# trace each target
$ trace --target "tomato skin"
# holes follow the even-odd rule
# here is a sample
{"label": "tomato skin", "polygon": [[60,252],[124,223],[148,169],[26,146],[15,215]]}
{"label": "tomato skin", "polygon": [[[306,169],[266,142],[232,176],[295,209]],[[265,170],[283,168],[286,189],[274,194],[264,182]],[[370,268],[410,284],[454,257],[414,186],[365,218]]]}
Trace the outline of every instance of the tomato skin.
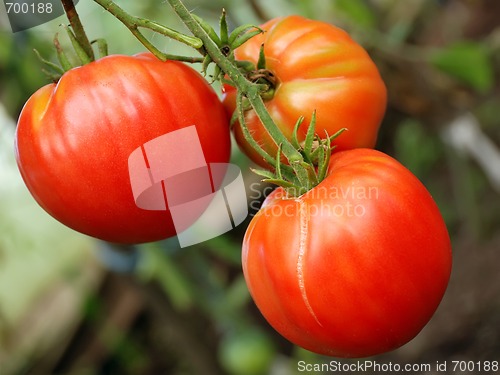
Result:
{"label": "tomato skin", "polygon": [[250,224],[245,235],[242,254],[243,270],[251,295],[263,315],[276,330],[290,341],[313,352],[340,357],[365,357],[389,351],[406,343],[418,334],[434,313],[444,294],[451,271],[451,245],[445,224],[433,199],[417,178],[398,162],[387,155],[371,149],[357,149],[333,154],[328,177],[318,186],[298,198],[287,198],[281,188],[270,194]]}
{"label": "tomato skin", "polygon": [[[338,150],[357,148],[371,148],[375,146],[379,127],[385,112],[387,97],[386,88],[375,65],[365,50],[351,39],[346,32],[332,25],[319,21],[309,20],[299,16],[290,16],[272,20],[261,26],[266,32],[251,39],[235,51],[235,57],[239,60],[257,62],[261,45],[264,44],[267,67],[277,78],[276,90],[273,99],[266,101],[266,106],[275,122],[285,135],[290,139],[295,124],[300,116],[304,116],[306,120],[301,127],[299,136],[304,139],[313,111],[317,111],[316,133],[325,138],[325,131],[331,136],[344,127],[349,129],[334,141]],[[248,128],[264,149],[272,155],[276,155],[277,147],[267,133],[253,110],[248,110],[245,117]],[[245,140],[240,125],[236,123],[234,129],[235,138],[240,147],[254,162],[266,167],[262,159]],[[235,111],[236,90],[227,85],[223,101],[230,115]]]}
{"label": "tomato skin", "polygon": [[[69,71],[63,75],[57,84],[49,84],[38,90],[26,103],[19,117],[15,145],[17,161],[22,176],[32,195],[43,208],[56,219],[75,230],[103,240],[119,243],[138,243],[160,240],[176,234],[169,211],[146,211],[136,206],[131,188],[128,166],[128,159],[131,153],[146,142],[169,132],[195,124],[206,161],[227,163],[230,155],[230,137],[227,117],[218,96],[198,73],[183,63],[171,61],[161,62],[148,52],[134,56],[112,55]],[[179,150],[180,155],[189,154],[189,150]]]}

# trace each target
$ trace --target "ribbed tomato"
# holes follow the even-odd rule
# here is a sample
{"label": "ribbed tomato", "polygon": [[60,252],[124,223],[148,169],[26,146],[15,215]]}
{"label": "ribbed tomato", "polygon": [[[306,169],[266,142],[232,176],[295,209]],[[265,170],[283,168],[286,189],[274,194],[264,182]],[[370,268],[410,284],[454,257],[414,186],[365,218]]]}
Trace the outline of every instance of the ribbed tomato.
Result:
{"label": "ribbed tomato", "polygon": [[244,273],[251,295],[263,315],[276,330],[292,342],[309,350],[322,354],[341,357],[366,357],[395,349],[415,337],[433,315],[445,292],[451,271],[451,246],[446,226],[432,197],[418,179],[397,161],[385,154],[371,149],[356,149],[333,154],[328,177],[317,186],[298,198],[288,198],[281,187],[269,195],[262,208],[251,221],[244,238],[242,259]]}
{"label": "ribbed tomato", "polygon": [[[19,169],[28,188],[39,204],[57,220],[78,231],[108,241],[122,243],[135,243],[159,240],[176,234],[170,212],[143,210],[136,205],[132,192],[127,160],[132,152],[147,142],[172,131],[195,125],[207,163],[227,163],[230,155],[230,135],[227,117],[219,98],[201,75],[185,64],[173,61],[162,62],[149,53],[132,56],[112,55],[66,72],[57,83],[44,86],[27,101],[20,115],[16,135],[16,153]],[[180,158],[190,158],[190,146],[177,149]]]}
{"label": "ribbed tomato", "polygon": [[[263,45],[267,63],[266,67],[276,79],[274,96],[265,103],[272,117],[282,131],[287,137],[291,137],[293,127],[300,116],[305,116],[306,120],[301,128],[300,136],[304,139],[308,123],[314,111],[317,111],[317,133],[322,137],[335,134],[340,129],[345,128],[349,130],[335,140],[338,150],[366,147],[371,148],[375,146],[379,127],[386,108],[386,89],[378,70],[368,53],[344,31],[330,24],[297,16],[272,19],[260,27],[266,32],[251,39],[236,50],[235,55],[238,60],[246,60],[254,63],[258,61],[261,45]],[[264,149],[272,155],[276,154],[277,148],[252,109],[246,112],[246,122],[253,136]],[[234,134],[241,149],[256,163],[266,166],[261,158],[244,139],[240,125],[236,124]],[[235,110],[236,92],[234,88],[227,86],[223,101],[230,115]]]}

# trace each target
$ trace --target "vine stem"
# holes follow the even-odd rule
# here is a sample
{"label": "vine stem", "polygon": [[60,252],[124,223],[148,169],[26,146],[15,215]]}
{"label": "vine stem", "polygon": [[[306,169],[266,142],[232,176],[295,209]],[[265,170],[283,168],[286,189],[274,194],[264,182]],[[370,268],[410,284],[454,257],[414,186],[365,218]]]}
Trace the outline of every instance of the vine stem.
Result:
{"label": "vine stem", "polygon": [[289,181],[294,181],[294,183],[296,179],[294,176],[292,168],[287,165],[279,166],[280,161],[279,159],[281,155],[277,156],[274,158],[263,149],[260,146],[256,140],[252,136],[247,126],[243,125],[245,124],[243,104],[243,93],[238,91],[237,96],[236,105],[237,103],[236,109],[242,129],[245,140],[249,143],[266,162],[271,166],[277,170],[283,170],[283,175],[286,176]]}
{"label": "vine stem", "polygon": [[202,58],[172,55],[163,53],[146,38],[138,28],[143,28],[148,29],[176,40],[200,51],[203,45],[202,41],[198,38],[189,36],[176,31],[153,21],[133,16],[128,13],[111,0],[94,0],[94,2],[98,4],[124,24],[139,41],[152,53],[159,59],[163,61],[170,60],[177,60],[191,63],[202,62]]}
{"label": "vine stem", "polygon": [[69,21],[72,29],[78,42],[92,62],[95,59],[94,52],[91,44],[85,32],[75,7],[73,0],[61,0],[66,14]]}
{"label": "vine stem", "polygon": [[281,145],[283,153],[291,165],[298,164],[304,160],[300,153],[283,134],[269,114],[261,96],[261,85],[254,84],[246,79],[246,78],[232,62],[221,52],[216,44],[202,27],[194,18],[181,0],[167,0],[173,9],[190,31],[203,42],[203,46],[212,59],[231,80],[239,91],[245,96],[270,135],[276,144]]}
{"label": "vine stem", "polygon": [[[190,62],[197,62],[206,60],[208,56],[224,74],[228,76],[231,82],[238,90],[240,97],[246,99],[281,152],[288,161],[288,165],[280,165],[280,169],[289,181],[301,187],[300,192],[306,191],[312,186],[308,177],[310,166],[304,160],[304,156],[282,132],[272,118],[267,109],[262,96],[269,88],[267,85],[250,81],[239,69],[236,63],[226,56],[204,27],[186,7],[181,0],[167,0],[174,11],[191,32],[193,37],[185,35],[152,21],[130,15],[111,0],[93,0],[118,19],[131,31],[142,44],[161,60],[172,59]],[[139,27],[146,28],[179,41],[197,49],[204,57],[197,59],[165,55],[149,42],[145,36],[139,31]],[[263,157],[266,161],[277,169],[278,155],[275,162],[270,161],[271,157]],[[240,117],[241,126],[247,130],[243,114],[241,112]],[[263,150],[259,150],[260,146],[255,141],[253,146],[263,156]]]}

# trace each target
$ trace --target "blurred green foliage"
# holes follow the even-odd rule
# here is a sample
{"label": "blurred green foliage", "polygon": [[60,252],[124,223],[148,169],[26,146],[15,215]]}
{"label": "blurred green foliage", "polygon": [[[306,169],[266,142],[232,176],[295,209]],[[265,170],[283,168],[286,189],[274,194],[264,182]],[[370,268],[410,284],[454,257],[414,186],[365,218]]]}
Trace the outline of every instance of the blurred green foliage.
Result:
{"label": "blurred green foliage", "polygon": [[362,0],[338,0],[333,2],[335,11],[342,13],[346,17],[352,22],[360,27],[369,28],[374,28],[377,22],[376,17],[374,13],[367,2]]}
{"label": "blurred green foliage", "polygon": [[481,42],[461,41],[436,51],[432,54],[431,61],[435,66],[452,76],[457,78],[482,93],[486,93],[490,91],[494,84],[494,71],[490,56],[490,52]]}
{"label": "blurred green foliage", "polygon": [[44,75],[40,69],[33,69],[38,65],[38,61],[32,50],[35,46],[43,53],[47,53],[51,47],[50,42],[45,39],[40,38],[35,34],[30,32],[14,34],[0,30],[0,100],[12,116],[15,116],[20,110],[25,101],[31,93],[35,91],[46,82]]}

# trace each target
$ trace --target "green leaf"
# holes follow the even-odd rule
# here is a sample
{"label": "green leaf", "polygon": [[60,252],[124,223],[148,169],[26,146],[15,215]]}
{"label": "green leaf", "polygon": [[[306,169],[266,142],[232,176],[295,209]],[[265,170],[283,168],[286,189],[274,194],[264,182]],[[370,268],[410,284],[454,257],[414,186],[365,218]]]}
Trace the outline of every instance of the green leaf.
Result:
{"label": "green leaf", "polygon": [[250,24],[244,24],[234,29],[229,37],[228,42],[231,46],[234,43],[237,38],[241,36],[248,31],[255,28],[256,29],[260,30],[260,33],[264,31],[258,27],[258,26]]}
{"label": "green leaf", "polygon": [[344,132],[349,130],[346,128],[342,128],[338,130],[334,135],[330,136],[328,136],[330,142],[332,142]]}
{"label": "green leaf", "polygon": [[[81,65],[85,65],[90,63],[92,60],[90,56],[88,56],[83,46],[80,45],[80,43],[72,30],[68,26],[64,26],[65,29],[72,44],[74,50],[79,60]],[[62,60],[60,64],[63,64]]]}
{"label": "green leaf", "polygon": [[370,8],[367,4],[366,0],[335,0],[334,5],[337,11],[343,13],[355,23],[361,26],[372,28],[376,25],[376,18],[374,14]]}
{"label": "green leaf", "polygon": [[312,117],[307,131],[305,140],[304,145],[304,152],[308,159],[310,159],[310,156],[312,151],[312,147],[314,140],[315,136],[316,118],[316,111],[313,111]]}
{"label": "green leaf", "polygon": [[223,8],[221,17],[219,22],[220,34],[220,38],[222,45],[224,45],[228,44],[228,37],[229,39],[228,30],[228,26],[226,18],[226,12]]}
{"label": "green leaf", "polygon": [[[318,147],[317,151],[318,177],[317,176],[318,182],[322,181],[322,180],[326,174],[326,170],[328,167],[327,163],[327,159],[325,156],[325,148],[323,147]],[[327,153],[331,153],[332,152],[328,149]],[[328,138],[327,141],[328,143]]]}
{"label": "green leaf", "polygon": [[298,131],[305,118],[303,117],[305,116],[300,116],[295,125],[293,130],[291,142],[294,147],[298,150],[301,148],[300,143],[298,139]]}
{"label": "green leaf", "polygon": [[259,58],[257,64],[257,69],[266,69],[266,57],[264,51],[264,44],[262,44],[260,48],[259,54]]}
{"label": "green leaf", "polygon": [[34,49],[34,51],[38,59],[50,70],[46,72],[51,74],[54,73],[59,74],[59,76],[60,76],[65,73],[65,70],[61,67],[47,60],[42,57],[38,50]]}
{"label": "green leaf", "polygon": [[212,80],[209,84],[213,84],[215,82],[220,78],[222,71],[220,67],[221,66],[215,65]]}
{"label": "green leaf", "polygon": [[492,64],[487,48],[479,43],[467,41],[462,41],[439,50],[434,53],[430,56],[430,60],[433,65],[444,72],[469,85],[480,92],[484,93],[492,89],[494,72]]}
{"label": "green leaf", "polygon": [[260,169],[250,168],[252,172],[258,175],[267,179],[273,179],[275,178],[275,174],[267,170]]}
{"label": "green leaf", "polygon": [[261,34],[262,32],[260,29],[258,30],[251,31],[240,36],[234,40],[235,41],[230,44],[231,49],[234,50],[241,46],[242,45],[255,36]]}
{"label": "green leaf", "polygon": [[106,40],[102,38],[99,38],[91,42],[91,44],[96,44],[98,49],[99,58],[104,58],[102,57],[108,56],[108,47],[107,42]]}
{"label": "green leaf", "polygon": [[206,33],[207,33],[214,43],[216,43],[218,47],[221,47],[221,41],[219,37],[215,31],[212,26],[203,19],[195,14],[192,14],[192,17],[196,20]]}

